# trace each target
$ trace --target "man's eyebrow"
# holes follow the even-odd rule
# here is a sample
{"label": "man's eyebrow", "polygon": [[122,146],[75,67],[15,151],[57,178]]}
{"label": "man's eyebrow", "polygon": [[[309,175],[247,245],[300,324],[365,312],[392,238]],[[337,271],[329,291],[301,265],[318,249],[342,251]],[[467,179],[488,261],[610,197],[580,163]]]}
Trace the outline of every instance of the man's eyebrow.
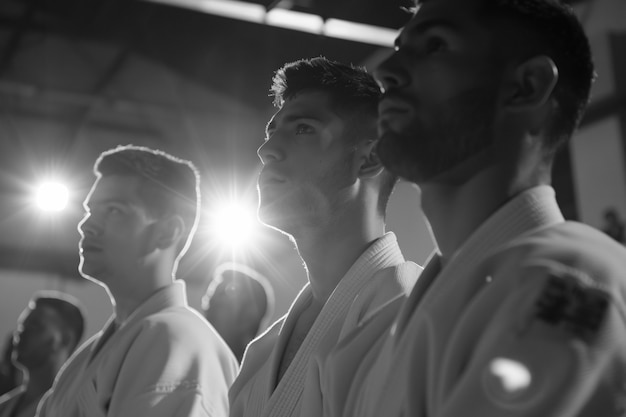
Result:
{"label": "man's eyebrow", "polygon": [[84,202],[83,203],[83,208],[87,211],[91,211],[91,208],[105,205],[110,204],[129,205],[127,204],[129,203],[122,199],[118,198],[105,198],[107,199],[99,200],[92,200],[88,202],[90,203]]}
{"label": "man's eyebrow", "polygon": [[310,113],[308,114],[295,114],[286,116],[285,119],[286,122],[290,122],[303,119],[317,121],[321,121],[321,119],[315,115]]}
{"label": "man's eyebrow", "polygon": [[409,32],[410,35],[421,34],[429,30],[434,29],[442,29],[458,33],[460,30],[460,28],[452,22],[447,20],[441,19],[433,19],[422,22],[420,22],[410,27]]}
{"label": "man's eyebrow", "polygon": [[[315,115],[307,114],[295,114],[289,115],[284,117],[282,121],[285,123],[294,122],[292,121],[300,120],[304,119],[309,120],[321,122],[323,120]],[[276,127],[276,123],[274,118],[266,126],[266,132],[273,131]]]}
{"label": "man's eyebrow", "polygon": [[418,36],[432,29],[441,29],[452,32],[456,35],[460,35],[460,28],[453,23],[449,21],[441,19],[434,19],[418,23],[401,31],[400,35],[395,38],[394,45],[396,49],[401,47],[403,43],[408,41],[407,37]]}

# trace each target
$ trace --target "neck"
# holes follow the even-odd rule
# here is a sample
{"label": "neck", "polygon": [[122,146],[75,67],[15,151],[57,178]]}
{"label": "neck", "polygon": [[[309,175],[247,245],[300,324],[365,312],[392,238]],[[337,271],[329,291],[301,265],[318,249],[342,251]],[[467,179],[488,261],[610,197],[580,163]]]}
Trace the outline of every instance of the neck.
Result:
{"label": "neck", "polygon": [[28,381],[24,395],[24,403],[28,404],[33,401],[38,401],[43,394],[50,389],[58,372],[70,355],[59,355],[49,362],[39,367],[28,370]]}
{"label": "neck", "polygon": [[382,216],[376,215],[367,216],[348,213],[330,224],[303,231],[296,240],[299,253],[306,265],[315,305],[322,306],[336,287],[345,274],[371,243],[384,234],[384,221]]}
{"label": "neck", "polygon": [[115,313],[117,325],[123,323],[137,308],[141,304],[157,291],[162,288],[171,284],[173,280],[172,275],[172,268],[164,265],[156,268],[149,268],[143,271],[136,272],[130,276],[121,277],[114,281],[121,283],[121,285],[108,287],[109,292]]}
{"label": "neck", "polygon": [[224,332],[220,333],[220,334],[231,349],[237,359],[240,364],[246,348],[248,344],[257,335],[251,332],[244,334],[235,331],[231,333],[229,332]]}
{"label": "neck", "polygon": [[433,182],[421,184],[423,210],[430,224],[442,258],[442,263],[446,263],[450,258],[463,244],[475,230],[506,202],[520,193],[535,186],[550,183],[549,176],[544,170],[530,169],[524,170],[504,164],[490,166],[472,176],[465,182],[456,184]]}

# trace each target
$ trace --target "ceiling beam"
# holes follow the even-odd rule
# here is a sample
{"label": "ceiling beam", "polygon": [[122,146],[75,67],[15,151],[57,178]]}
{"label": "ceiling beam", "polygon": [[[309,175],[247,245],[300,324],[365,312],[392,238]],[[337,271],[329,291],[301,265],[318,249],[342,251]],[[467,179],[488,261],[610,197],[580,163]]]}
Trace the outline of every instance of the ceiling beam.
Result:
{"label": "ceiling beam", "polygon": [[15,55],[18,51],[23,37],[31,25],[38,6],[38,0],[30,0],[24,10],[21,16],[17,21],[13,31],[7,43],[7,45],[4,49],[4,53],[0,57],[0,78],[9,67]]}

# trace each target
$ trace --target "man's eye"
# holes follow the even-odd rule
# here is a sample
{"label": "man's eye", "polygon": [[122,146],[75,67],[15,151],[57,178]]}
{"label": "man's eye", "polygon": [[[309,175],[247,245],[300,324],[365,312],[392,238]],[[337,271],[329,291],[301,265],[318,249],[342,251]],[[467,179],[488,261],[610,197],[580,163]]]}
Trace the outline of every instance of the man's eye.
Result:
{"label": "man's eye", "polygon": [[305,124],[298,124],[296,127],[296,134],[303,134],[314,133],[314,131],[313,127]]}
{"label": "man's eye", "polygon": [[120,208],[111,206],[107,208],[107,214],[111,214],[116,215],[122,213],[122,211]]}
{"label": "man's eye", "polygon": [[427,40],[425,49],[427,54],[430,54],[442,51],[447,50],[447,45],[445,41],[441,38],[437,37],[432,37]]}

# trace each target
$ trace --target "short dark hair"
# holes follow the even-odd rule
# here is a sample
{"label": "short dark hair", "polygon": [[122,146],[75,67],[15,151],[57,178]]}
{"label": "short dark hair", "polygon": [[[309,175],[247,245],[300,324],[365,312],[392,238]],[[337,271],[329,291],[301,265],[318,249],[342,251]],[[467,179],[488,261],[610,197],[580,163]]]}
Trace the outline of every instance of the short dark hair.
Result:
{"label": "short dark hair", "polygon": [[190,243],[198,221],[200,201],[199,180],[199,172],[192,162],[178,158],[162,151],[140,146],[125,145],[103,152],[97,160],[94,166],[94,172],[98,177],[116,175],[131,176],[141,178],[143,186],[139,190],[139,195],[143,202],[148,213],[156,218],[162,218],[173,214],[180,215],[185,223],[185,232],[184,237],[179,244],[179,258],[184,253]]}
{"label": "short dark hair", "polygon": [[[571,8],[557,0],[485,0],[484,4],[486,15],[500,20],[514,31],[514,37],[503,37],[509,39],[504,54],[510,54],[508,58],[525,60],[538,55],[546,55],[553,60],[558,70],[558,79],[553,95],[557,108],[554,116],[546,130],[546,149],[553,152],[569,140],[579,124],[589,101],[591,86],[595,77],[594,67],[589,42],[584,29]],[[510,22],[514,22],[511,28]]]}
{"label": "short dark hair", "polygon": [[66,330],[69,330],[73,337],[70,347],[70,352],[74,350],[80,341],[84,332],[85,322],[83,310],[82,306],[79,301],[70,295],[54,291],[42,291],[35,294],[31,299],[28,306],[32,310],[39,307],[47,307],[53,309],[61,319]]}
{"label": "short dark hair", "polygon": [[[276,71],[272,81],[271,94],[275,106],[281,108],[285,101],[294,97],[303,91],[322,91],[329,94],[334,111],[343,117],[347,122],[347,128],[346,137],[355,143],[364,139],[375,140],[377,136],[378,103],[382,94],[381,90],[374,78],[364,67],[358,67],[330,60],[321,56],[308,59],[303,59],[288,63]],[[379,197],[379,210],[384,213],[388,199],[397,180],[396,176],[387,171],[381,185]]]}
{"label": "short dark hair", "polygon": [[364,68],[333,61],[321,56],[308,59],[303,59],[288,63],[276,71],[272,81],[271,92],[274,98],[274,106],[281,108],[285,100],[291,99],[304,90],[321,90],[327,92],[331,97],[335,110],[353,113],[358,112],[375,119],[377,115],[378,102],[381,96],[381,91],[375,80]]}

